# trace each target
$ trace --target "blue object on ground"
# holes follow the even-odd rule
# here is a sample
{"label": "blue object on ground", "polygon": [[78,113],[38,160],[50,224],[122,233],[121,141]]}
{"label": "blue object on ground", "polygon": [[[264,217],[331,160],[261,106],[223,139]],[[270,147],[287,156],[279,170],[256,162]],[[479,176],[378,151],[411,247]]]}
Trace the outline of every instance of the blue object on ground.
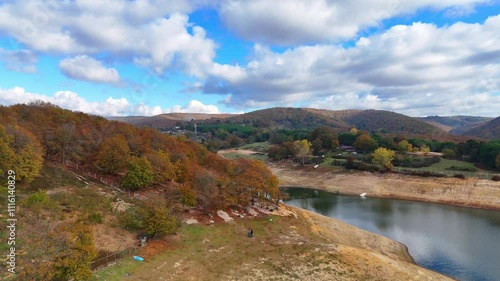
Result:
{"label": "blue object on ground", "polygon": [[144,258],[143,258],[139,256],[133,256],[134,259],[138,261],[144,261]]}

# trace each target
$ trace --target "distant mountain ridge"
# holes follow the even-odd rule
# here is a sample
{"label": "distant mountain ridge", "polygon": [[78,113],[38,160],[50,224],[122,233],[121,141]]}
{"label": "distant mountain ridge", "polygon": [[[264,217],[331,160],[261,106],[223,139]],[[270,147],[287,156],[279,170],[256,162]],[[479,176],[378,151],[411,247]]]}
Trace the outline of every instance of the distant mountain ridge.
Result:
{"label": "distant mountain ridge", "polygon": [[477,137],[485,139],[500,139],[500,117],[496,118],[483,124],[470,129],[464,132],[463,135]]}
{"label": "distant mountain ridge", "polygon": [[392,134],[402,134],[411,137],[424,137],[445,140],[456,138],[441,128],[420,119],[389,111],[379,110],[331,110],[308,108],[291,108],[279,107],[259,110],[243,114],[197,114],[177,113],[165,114],[149,117],[124,117],[111,119],[129,123],[141,127],[150,127],[160,129],[170,128],[181,122],[189,122],[194,120],[201,124],[215,124],[219,123],[238,124],[274,130],[279,129],[313,129],[322,126],[328,126],[339,132],[344,132],[354,127],[361,130]]}
{"label": "distant mountain ridge", "polygon": [[134,125],[138,127],[149,127],[157,129],[165,129],[170,128],[176,126],[177,122],[196,120],[206,120],[214,118],[219,120],[234,116],[234,114],[216,114],[194,113],[170,113],[166,114],[162,114],[153,116],[139,116],[117,117],[110,117],[107,119],[128,123]]}
{"label": "distant mountain ridge", "polygon": [[460,135],[464,135],[465,132],[474,128],[482,125],[494,119],[490,117],[468,116],[458,115],[460,116],[430,116],[419,118],[422,120],[439,127],[450,133]]}
{"label": "distant mountain ridge", "polygon": [[[259,110],[227,118],[224,122],[238,124],[251,125],[255,127],[266,127],[272,129],[312,129],[321,126],[327,126],[339,129],[346,130],[352,127],[352,126],[339,118],[335,116],[329,116],[318,114],[309,109],[299,108],[293,108],[278,107],[274,108],[271,108]],[[213,122],[214,120],[208,121]]]}
{"label": "distant mountain ridge", "polygon": [[350,124],[354,125],[358,129],[364,130],[372,132],[377,131],[384,133],[426,135],[433,136],[434,138],[443,137],[447,135],[446,131],[438,127],[418,119],[394,112],[381,110],[364,110],[345,117],[344,120]]}

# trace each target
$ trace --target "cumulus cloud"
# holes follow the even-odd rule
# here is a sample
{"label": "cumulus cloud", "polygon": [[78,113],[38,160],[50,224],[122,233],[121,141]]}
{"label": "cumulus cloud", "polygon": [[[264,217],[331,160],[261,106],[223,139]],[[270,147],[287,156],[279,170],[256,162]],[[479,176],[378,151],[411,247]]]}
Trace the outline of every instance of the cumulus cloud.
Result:
{"label": "cumulus cloud", "polygon": [[203,76],[207,67],[211,66],[215,53],[215,43],[207,38],[203,28],[191,24],[186,13],[200,6],[211,5],[211,1],[172,1],[168,3],[152,0],[130,1],[125,0],[103,1],[44,1],[29,0],[25,1],[10,1],[0,4],[0,33],[7,34],[30,49],[49,54],[86,55],[105,53],[116,59],[130,58],[139,65],[149,67],[160,73],[166,69],[183,71],[190,75]]}
{"label": "cumulus cloud", "polygon": [[58,106],[75,111],[79,111],[91,114],[106,116],[150,116],[159,114],[176,112],[189,113],[220,113],[219,109],[214,105],[206,105],[199,101],[195,100],[190,101],[187,105],[183,107],[176,105],[171,108],[167,108],[163,109],[159,106],[151,106],[141,103],[132,104],[125,98],[118,98],[108,97],[105,101],[91,102],[80,96],[77,93],[69,91],[59,91],[50,96],[42,94],[27,92],[24,88],[18,87],[7,89],[0,88],[0,104],[5,105],[10,105],[29,102],[39,100],[51,103]]}
{"label": "cumulus cloud", "polygon": [[213,105],[206,105],[201,102],[197,100],[192,100],[186,105],[188,106],[182,107],[177,105],[171,108],[169,112],[178,113],[199,113],[216,114],[221,113],[217,106]]}
{"label": "cumulus cloud", "polygon": [[116,83],[120,81],[120,77],[117,70],[114,68],[105,68],[101,63],[101,62],[93,58],[83,55],[84,56],[79,56],[62,60],[59,64],[60,69],[64,75],[70,78],[78,80],[90,81],[102,83]]}
{"label": "cumulus cloud", "polygon": [[364,28],[379,25],[381,21],[399,15],[412,13],[422,8],[435,8],[448,10],[454,14],[471,12],[476,4],[490,2],[486,0],[448,0],[444,1],[422,0],[418,1],[406,0],[389,1],[363,0],[341,0],[337,1],[321,0],[286,0],[278,1],[256,0],[251,1],[243,0],[226,0],[221,3],[219,12],[227,27],[246,39],[253,40],[263,43],[286,45],[296,44],[325,43],[353,37]]}
{"label": "cumulus cloud", "polygon": [[38,60],[38,56],[32,51],[28,50],[5,50],[0,47],[0,61],[2,61],[7,69],[12,71],[21,72],[32,73],[36,72],[36,64]]}
{"label": "cumulus cloud", "polygon": [[353,47],[346,48],[338,45],[317,45],[292,48],[280,53],[272,51],[260,45],[254,46],[254,57],[245,65],[238,68],[239,74],[229,78],[221,68],[205,81],[202,90],[206,93],[214,93],[227,96],[225,102],[231,106],[248,107],[259,107],[279,105],[297,105],[336,109],[349,108],[365,108],[388,109],[414,115],[437,114],[459,114],[465,112],[472,114],[498,115],[500,104],[500,65],[499,54],[500,38],[496,35],[500,27],[500,16],[490,17],[484,24],[458,23],[441,28],[431,24],[421,23],[395,26],[382,33],[359,39]]}

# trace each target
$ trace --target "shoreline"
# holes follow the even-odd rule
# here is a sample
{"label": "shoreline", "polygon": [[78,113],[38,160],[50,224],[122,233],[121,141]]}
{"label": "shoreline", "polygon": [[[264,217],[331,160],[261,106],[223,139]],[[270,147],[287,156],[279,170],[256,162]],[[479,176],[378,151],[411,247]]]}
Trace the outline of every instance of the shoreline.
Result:
{"label": "shoreline", "polygon": [[473,178],[462,179],[452,178],[436,178],[387,173],[383,174],[358,171],[336,171],[323,167],[317,169],[307,166],[297,166],[290,163],[278,163],[268,162],[267,165],[278,178],[282,187],[298,187],[321,190],[346,195],[358,196],[362,193],[367,193],[367,197],[394,199],[447,205],[470,208],[474,208],[500,211],[500,182]]}
{"label": "shoreline", "polygon": [[[478,204],[474,204],[462,202],[448,201],[427,199],[416,199],[412,197],[406,197],[394,195],[393,196],[389,195],[385,196],[385,195],[367,194],[366,197],[371,198],[392,199],[397,200],[414,202],[435,204],[451,206],[466,208],[486,210],[496,211],[500,211],[500,206],[486,206]],[[311,186],[304,187],[302,186],[280,186],[286,188],[302,188],[314,190],[320,190],[325,191],[331,193],[337,193],[337,192],[327,189],[322,188],[318,188]],[[360,194],[354,193],[342,193],[342,192],[337,195],[349,196],[353,196],[357,197]]]}

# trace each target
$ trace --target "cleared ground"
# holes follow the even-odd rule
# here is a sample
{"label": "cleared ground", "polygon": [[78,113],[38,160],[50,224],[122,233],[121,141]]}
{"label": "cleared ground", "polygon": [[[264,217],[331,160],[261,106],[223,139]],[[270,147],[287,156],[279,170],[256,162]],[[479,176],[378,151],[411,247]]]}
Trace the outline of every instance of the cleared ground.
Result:
{"label": "cleared ground", "polygon": [[[121,261],[117,264],[99,271],[95,276],[95,280],[452,280],[446,277],[415,265],[407,253],[403,245],[378,235],[364,231],[336,220],[298,209],[286,207],[290,211],[288,216],[268,215],[257,218],[240,218],[233,216],[234,221],[209,224],[202,222],[198,224],[184,225],[178,235],[165,241],[161,254],[151,257],[147,257],[145,262],[138,262],[130,258]],[[255,234],[253,238],[246,237],[248,229],[253,229]]]}

